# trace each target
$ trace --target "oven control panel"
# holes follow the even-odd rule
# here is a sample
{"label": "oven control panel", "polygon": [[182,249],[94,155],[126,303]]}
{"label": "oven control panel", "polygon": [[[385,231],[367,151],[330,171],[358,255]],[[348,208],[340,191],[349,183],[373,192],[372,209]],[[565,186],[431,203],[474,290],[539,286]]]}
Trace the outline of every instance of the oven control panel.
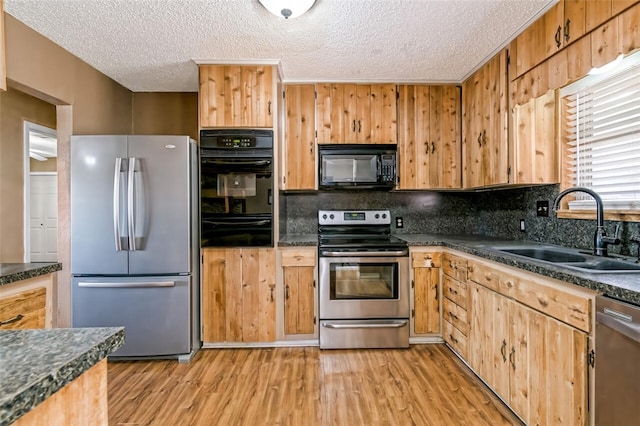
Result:
{"label": "oven control panel", "polygon": [[318,210],[318,217],[319,225],[389,225],[391,222],[391,215],[389,210]]}

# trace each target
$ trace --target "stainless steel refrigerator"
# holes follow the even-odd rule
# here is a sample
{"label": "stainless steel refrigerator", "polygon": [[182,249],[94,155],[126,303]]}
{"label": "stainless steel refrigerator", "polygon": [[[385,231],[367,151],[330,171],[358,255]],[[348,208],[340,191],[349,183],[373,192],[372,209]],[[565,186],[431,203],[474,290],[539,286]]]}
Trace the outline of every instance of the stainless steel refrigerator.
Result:
{"label": "stainless steel refrigerator", "polygon": [[175,357],[184,362],[188,361],[201,345],[199,329],[199,165],[197,144],[187,136],[154,136],[93,135],[71,137],[71,260],[72,282],[72,327],[125,326],[125,345],[111,355],[114,357]]}

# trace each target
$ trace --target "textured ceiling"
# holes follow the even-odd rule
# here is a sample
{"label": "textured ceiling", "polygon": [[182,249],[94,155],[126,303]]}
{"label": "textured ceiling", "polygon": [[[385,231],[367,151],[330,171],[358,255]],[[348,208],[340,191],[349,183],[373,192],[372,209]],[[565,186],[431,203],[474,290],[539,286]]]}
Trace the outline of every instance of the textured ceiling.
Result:
{"label": "textured ceiling", "polygon": [[295,19],[285,20],[272,15],[255,0],[4,0],[5,11],[133,91],[197,91],[197,62],[252,62],[280,61],[285,82],[319,81],[424,82],[461,82],[557,0],[318,0],[308,13]]}

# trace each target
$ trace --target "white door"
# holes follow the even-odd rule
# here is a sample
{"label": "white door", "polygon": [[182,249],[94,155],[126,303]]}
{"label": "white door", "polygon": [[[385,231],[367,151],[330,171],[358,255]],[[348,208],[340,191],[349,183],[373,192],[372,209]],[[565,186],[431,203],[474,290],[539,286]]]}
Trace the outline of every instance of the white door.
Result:
{"label": "white door", "polygon": [[57,175],[53,174],[44,175],[32,174],[30,177],[30,258],[31,262],[51,262],[57,260],[57,225],[58,221],[57,208]]}

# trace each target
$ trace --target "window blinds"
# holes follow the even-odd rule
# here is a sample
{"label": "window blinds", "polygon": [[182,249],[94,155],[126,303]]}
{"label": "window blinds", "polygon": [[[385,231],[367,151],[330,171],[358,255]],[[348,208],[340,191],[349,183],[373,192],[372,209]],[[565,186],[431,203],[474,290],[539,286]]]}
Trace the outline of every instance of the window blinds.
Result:
{"label": "window blinds", "polygon": [[[564,108],[565,140],[567,144],[568,159],[567,170],[571,186],[581,186],[590,188],[601,196],[607,208],[621,210],[640,210],[640,64],[635,64],[586,86],[582,83],[578,89],[563,96]],[[595,208],[595,203],[590,196],[576,193],[576,200],[569,203],[569,209],[586,209]]]}

